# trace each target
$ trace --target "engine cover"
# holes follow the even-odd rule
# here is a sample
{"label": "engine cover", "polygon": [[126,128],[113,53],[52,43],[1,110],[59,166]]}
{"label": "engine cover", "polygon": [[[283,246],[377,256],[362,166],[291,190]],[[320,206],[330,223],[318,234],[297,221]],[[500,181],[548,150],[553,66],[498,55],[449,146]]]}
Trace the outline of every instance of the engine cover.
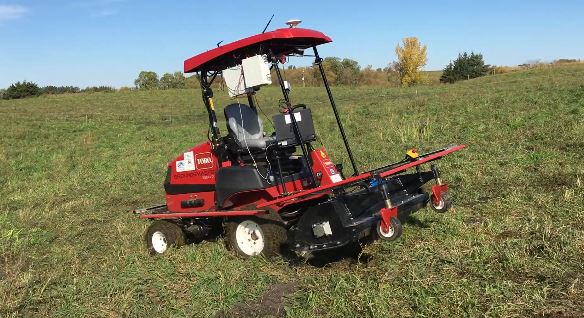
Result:
{"label": "engine cover", "polygon": [[[215,175],[219,164],[217,159],[212,150],[210,142],[197,145],[185,152],[169,163],[166,179],[164,183],[167,205],[170,212],[184,212],[210,209],[214,206],[215,200]],[[185,202],[197,202],[197,204],[185,204]],[[203,204],[199,204],[202,200]]]}

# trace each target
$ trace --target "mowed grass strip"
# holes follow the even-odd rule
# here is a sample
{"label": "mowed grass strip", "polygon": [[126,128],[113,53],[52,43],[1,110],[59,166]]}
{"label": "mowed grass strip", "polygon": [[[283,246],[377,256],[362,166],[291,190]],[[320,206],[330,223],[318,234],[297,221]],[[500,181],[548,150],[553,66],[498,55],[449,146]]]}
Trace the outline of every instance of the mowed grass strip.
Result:
{"label": "mowed grass strip", "polygon": [[[197,90],[141,91],[64,95],[0,102],[0,316],[211,316],[243,302],[257,302],[274,284],[291,283],[299,288],[285,299],[286,312],[289,317],[404,316],[485,316],[584,315],[584,95],[584,66],[568,66],[491,76],[455,84],[404,89],[333,87],[350,141],[362,170],[399,160],[409,146],[428,151],[452,143],[465,143],[468,148],[439,161],[444,178],[450,185],[456,208],[444,215],[423,209],[406,224],[403,237],[395,243],[377,242],[364,249],[373,258],[368,262],[341,261],[319,268],[308,265],[290,265],[284,260],[242,260],[225,250],[221,240],[184,247],[162,257],[149,257],[143,246],[143,233],[149,222],[136,219],[129,210],[164,202],[162,184],[167,163],[186,149],[207,139],[206,115]],[[337,161],[351,171],[323,88],[294,88],[292,101],[311,106],[319,139]],[[280,92],[271,86],[257,93],[261,108],[269,115],[276,113]],[[215,91],[217,106],[230,103],[225,92]],[[226,132],[220,109],[221,129]]]}

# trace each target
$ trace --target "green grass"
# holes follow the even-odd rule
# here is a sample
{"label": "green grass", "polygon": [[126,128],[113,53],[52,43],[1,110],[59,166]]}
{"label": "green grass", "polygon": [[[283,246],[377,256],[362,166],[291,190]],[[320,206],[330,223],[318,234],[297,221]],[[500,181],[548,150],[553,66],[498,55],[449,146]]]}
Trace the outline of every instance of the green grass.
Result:
{"label": "green grass", "polygon": [[[191,316],[204,317],[259,298],[276,283],[295,283],[299,289],[285,299],[288,317],[361,317],[410,316],[429,317],[524,316],[553,315],[573,318],[584,315],[584,71],[581,65],[496,75],[455,84],[402,89],[337,87],[333,90],[360,167],[370,168],[401,159],[406,148],[416,146],[426,151],[452,143],[466,143],[467,148],[440,161],[444,179],[450,184],[456,207],[444,216],[425,209],[416,214],[397,243],[377,242],[365,248],[373,257],[368,263],[338,262],[322,268],[261,259],[242,260],[225,250],[221,241],[204,243],[173,250],[165,257],[149,257],[141,239],[148,222],[136,219],[129,210],[162,202],[165,165],[183,150],[206,139],[207,125],[199,91],[183,90],[62,95],[0,102],[0,316]],[[323,88],[296,88],[292,94],[293,101],[311,105],[320,139],[336,161],[348,164]],[[265,113],[275,113],[279,94],[273,87],[259,92],[259,102]],[[216,91],[218,106],[228,103],[223,92]]]}

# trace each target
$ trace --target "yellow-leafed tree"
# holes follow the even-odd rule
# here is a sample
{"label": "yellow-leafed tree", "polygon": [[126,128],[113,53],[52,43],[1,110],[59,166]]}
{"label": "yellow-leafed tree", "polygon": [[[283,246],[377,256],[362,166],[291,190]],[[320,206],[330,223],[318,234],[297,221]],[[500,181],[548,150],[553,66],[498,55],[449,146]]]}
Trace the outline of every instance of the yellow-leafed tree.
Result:
{"label": "yellow-leafed tree", "polygon": [[395,51],[398,58],[397,66],[402,86],[409,86],[413,84],[421,83],[422,79],[422,75],[420,72],[421,68],[426,65],[427,59],[426,52],[427,48],[426,45],[422,45],[416,37],[407,37],[402,40],[402,46],[397,45]]}

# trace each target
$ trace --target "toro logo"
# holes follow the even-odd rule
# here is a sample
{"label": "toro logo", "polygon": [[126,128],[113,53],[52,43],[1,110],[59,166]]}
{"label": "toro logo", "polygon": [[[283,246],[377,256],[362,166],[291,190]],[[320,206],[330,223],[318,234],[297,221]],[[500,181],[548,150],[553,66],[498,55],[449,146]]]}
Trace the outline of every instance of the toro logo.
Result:
{"label": "toro logo", "polygon": [[199,153],[195,155],[197,169],[212,169],[214,165],[213,164],[213,160],[212,156],[210,152],[205,152],[207,153]]}

